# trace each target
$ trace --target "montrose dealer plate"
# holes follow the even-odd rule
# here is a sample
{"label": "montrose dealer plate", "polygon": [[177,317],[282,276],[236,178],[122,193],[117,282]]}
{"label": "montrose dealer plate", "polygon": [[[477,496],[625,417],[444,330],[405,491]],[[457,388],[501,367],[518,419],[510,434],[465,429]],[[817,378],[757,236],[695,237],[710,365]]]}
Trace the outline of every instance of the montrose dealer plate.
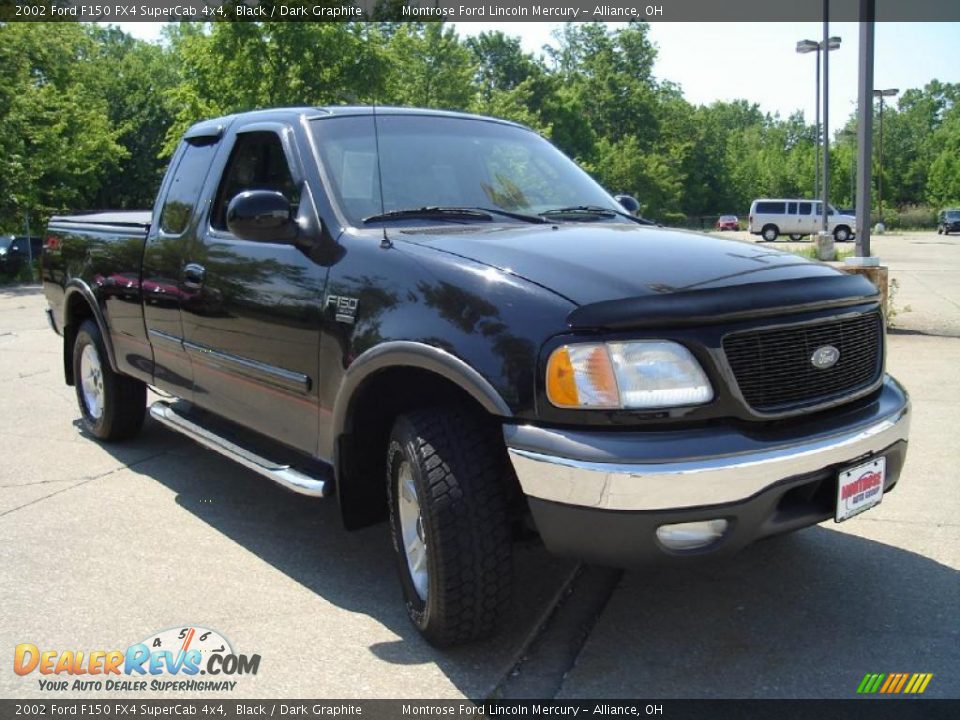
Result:
{"label": "montrose dealer plate", "polygon": [[886,457],[879,457],[843,471],[839,474],[838,493],[835,518],[836,522],[841,522],[869,509],[881,502],[885,481]]}

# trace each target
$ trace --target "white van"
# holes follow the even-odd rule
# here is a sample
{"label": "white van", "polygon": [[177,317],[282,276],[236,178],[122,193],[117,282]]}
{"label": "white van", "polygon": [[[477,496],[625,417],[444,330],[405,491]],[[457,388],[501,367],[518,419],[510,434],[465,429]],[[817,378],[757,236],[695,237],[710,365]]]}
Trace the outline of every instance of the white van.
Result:
{"label": "white van", "polygon": [[[762,235],[765,241],[775,241],[779,235],[789,235],[792,240],[799,240],[805,236],[818,233],[821,228],[821,202],[813,200],[787,199],[757,199],[751,204],[748,221],[749,233]],[[855,237],[855,217],[841,214],[832,206],[828,205],[828,226],[837,242],[846,242]]]}

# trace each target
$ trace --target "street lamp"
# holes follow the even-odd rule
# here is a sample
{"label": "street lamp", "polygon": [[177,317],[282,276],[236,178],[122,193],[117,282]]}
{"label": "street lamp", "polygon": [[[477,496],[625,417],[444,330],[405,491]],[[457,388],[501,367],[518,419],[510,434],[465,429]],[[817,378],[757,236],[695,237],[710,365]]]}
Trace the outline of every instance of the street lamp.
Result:
{"label": "street lamp", "polygon": [[879,122],[879,160],[878,183],[878,192],[879,222],[883,224],[882,185],[883,161],[883,117],[884,97],[889,97],[898,95],[900,89],[892,88],[879,90],[880,89],[873,89],[873,96],[880,99]]}
{"label": "street lamp", "polygon": [[[813,198],[819,197],[820,142],[820,53],[825,47],[824,43],[807,39],[797,42],[796,52],[800,54],[816,53],[816,69],[815,84],[816,88],[815,149],[815,180]],[[834,36],[828,38],[826,44],[827,51],[839,49],[841,42],[841,37]]]}

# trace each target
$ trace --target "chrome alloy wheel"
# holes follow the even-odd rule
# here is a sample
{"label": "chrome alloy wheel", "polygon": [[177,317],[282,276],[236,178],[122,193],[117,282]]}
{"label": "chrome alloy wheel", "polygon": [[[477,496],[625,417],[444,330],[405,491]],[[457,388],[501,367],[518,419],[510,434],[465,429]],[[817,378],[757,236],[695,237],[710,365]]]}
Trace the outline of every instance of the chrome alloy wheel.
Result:
{"label": "chrome alloy wheel", "polygon": [[398,504],[401,534],[408,568],[412,582],[420,599],[426,603],[429,581],[427,558],[427,550],[420,504],[410,462],[403,460],[398,472],[399,499]]}
{"label": "chrome alloy wheel", "polygon": [[82,352],[80,362],[80,378],[84,403],[89,416],[95,421],[99,420],[103,413],[104,390],[102,369],[98,353],[93,345],[87,345]]}

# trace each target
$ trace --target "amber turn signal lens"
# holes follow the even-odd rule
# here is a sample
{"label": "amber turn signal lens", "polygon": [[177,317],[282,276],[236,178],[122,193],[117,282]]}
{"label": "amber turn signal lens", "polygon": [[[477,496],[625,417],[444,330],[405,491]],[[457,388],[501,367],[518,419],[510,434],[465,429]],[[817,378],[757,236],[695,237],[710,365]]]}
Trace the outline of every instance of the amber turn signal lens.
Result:
{"label": "amber turn signal lens", "polygon": [[578,344],[560,347],[550,355],[547,370],[547,395],[551,403],[558,407],[575,408],[615,408],[620,406],[620,400],[616,377],[606,346],[601,344]]}
{"label": "amber turn signal lens", "polygon": [[546,390],[548,398],[553,405],[560,407],[579,407],[579,401],[573,367],[566,347],[562,347],[552,353],[548,361]]}

